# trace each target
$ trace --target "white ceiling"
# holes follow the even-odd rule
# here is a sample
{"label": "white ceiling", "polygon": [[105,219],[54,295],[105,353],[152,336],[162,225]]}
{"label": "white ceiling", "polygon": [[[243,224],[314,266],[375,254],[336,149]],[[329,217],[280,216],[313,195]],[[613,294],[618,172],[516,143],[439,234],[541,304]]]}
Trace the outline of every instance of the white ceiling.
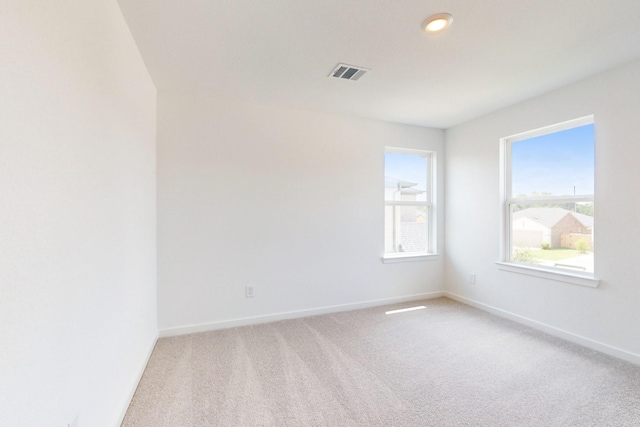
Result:
{"label": "white ceiling", "polygon": [[[440,128],[447,128],[604,70],[640,58],[640,0],[222,0],[118,0],[157,88],[161,91],[195,91],[221,97],[295,108],[305,108]],[[422,31],[421,24],[430,14],[448,12],[454,16],[453,26],[444,34],[430,35]],[[339,61],[373,70],[356,82],[326,77]]]}

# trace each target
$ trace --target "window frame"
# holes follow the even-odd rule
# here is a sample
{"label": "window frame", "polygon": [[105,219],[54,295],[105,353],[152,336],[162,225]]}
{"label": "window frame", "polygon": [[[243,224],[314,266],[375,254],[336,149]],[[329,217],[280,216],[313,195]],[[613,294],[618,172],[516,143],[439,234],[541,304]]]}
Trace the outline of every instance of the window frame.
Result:
{"label": "window frame", "polygon": [[[400,206],[416,206],[425,207],[427,220],[425,225],[427,236],[426,240],[427,246],[425,251],[400,253],[394,252],[385,252],[386,243],[385,230],[383,226],[383,250],[382,263],[390,263],[410,261],[420,261],[433,260],[439,257],[436,250],[437,246],[436,233],[437,228],[436,207],[436,179],[437,175],[436,162],[436,152],[427,150],[402,148],[386,146],[384,149],[384,154],[393,153],[413,155],[421,157],[426,160],[426,176],[425,201],[399,201],[387,200],[383,195],[384,209],[384,222],[386,227],[386,208]],[[384,166],[383,181],[386,177],[386,163]]]}
{"label": "window frame", "polygon": [[596,278],[595,272],[587,272],[573,271],[551,266],[544,266],[512,260],[513,246],[512,231],[512,204],[524,204],[551,203],[558,204],[562,203],[595,202],[595,193],[590,195],[560,196],[553,196],[541,198],[514,198],[512,192],[512,175],[511,148],[513,143],[586,125],[595,124],[594,115],[587,116],[520,133],[506,137],[500,139],[500,158],[501,170],[500,179],[501,221],[500,259],[496,264],[500,270],[523,274],[552,280],[596,288],[599,284],[600,280]]}

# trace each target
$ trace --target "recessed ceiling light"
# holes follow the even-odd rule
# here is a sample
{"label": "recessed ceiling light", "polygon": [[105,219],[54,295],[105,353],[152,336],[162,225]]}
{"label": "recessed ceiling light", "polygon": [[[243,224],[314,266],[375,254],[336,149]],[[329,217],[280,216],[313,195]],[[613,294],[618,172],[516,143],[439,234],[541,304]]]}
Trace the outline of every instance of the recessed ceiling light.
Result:
{"label": "recessed ceiling light", "polygon": [[431,16],[425,21],[424,26],[425,31],[429,33],[434,33],[439,32],[445,29],[450,26],[453,20],[453,16],[449,14],[445,13],[440,13]]}

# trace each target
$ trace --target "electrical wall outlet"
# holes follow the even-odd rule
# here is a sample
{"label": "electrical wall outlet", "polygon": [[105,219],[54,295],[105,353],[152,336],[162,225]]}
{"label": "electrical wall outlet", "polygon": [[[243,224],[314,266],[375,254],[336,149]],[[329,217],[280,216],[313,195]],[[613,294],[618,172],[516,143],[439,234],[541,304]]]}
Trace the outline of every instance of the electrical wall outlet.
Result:
{"label": "electrical wall outlet", "polygon": [[473,284],[477,283],[476,282],[476,275],[474,273],[470,273],[468,279],[468,283]]}
{"label": "electrical wall outlet", "polygon": [[250,298],[254,297],[255,293],[254,286],[246,286],[245,291],[245,296],[246,298]]}

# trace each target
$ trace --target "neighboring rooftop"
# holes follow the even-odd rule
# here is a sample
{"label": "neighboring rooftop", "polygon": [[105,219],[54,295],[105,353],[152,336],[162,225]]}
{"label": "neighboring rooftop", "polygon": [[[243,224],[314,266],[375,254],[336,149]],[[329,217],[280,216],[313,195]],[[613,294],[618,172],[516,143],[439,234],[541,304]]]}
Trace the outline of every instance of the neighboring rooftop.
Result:
{"label": "neighboring rooftop", "polygon": [[568,210],[560,208],[537,207],[535,208],[529,208],[515,212],[513,215],[513,220],[516,220],[525,217],[530,219],[540,224],[550,228],[554,226],[567,215],[570,214],[584,226],[587,227],[593,227],[593,217]]}
{"label": "neighboring rooftop", "polygon": [[418,184],[415,183],[395,178],[387,176],[385,176],[385,187],[389,189],[401,189],[401,194],[405,195],[414,194],[412,195],[422,194],[426,191],[414,187]]}

